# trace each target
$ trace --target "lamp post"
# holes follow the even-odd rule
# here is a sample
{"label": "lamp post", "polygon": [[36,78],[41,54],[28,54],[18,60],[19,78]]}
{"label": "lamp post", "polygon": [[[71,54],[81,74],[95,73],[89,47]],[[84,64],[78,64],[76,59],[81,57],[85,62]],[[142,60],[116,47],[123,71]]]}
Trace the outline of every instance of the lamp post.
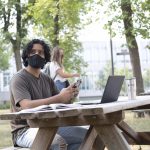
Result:
{"label": "lamp post", "polygon": [[122,51],[115,54],[118,55],[123,55],[124,68],[124,74],[126,77],[126,63],[125,56],[130,54],[129,53],[129,51],[128,53],[126,49],[122,49],[124,50],[120,50]]}
{"label": "lamp post", "polygon": [[111,63],[112,75],[114,75],[114,67],[113,54],[113,50],[112,37],[112,31],[111,27],[112,23],[111,21],[108,22],[109,26],[110,38],[110,44],[111,58]]}
{"label": "lamp post", "polygon": [[[128,55],[129,55],[129,53],[126,49],[122,49],[121,52],[116,53],[116,55],[122,55],[123,56],[124,70],[124,74],[126,78],[126,63],[125,56]],[[125,85],[125,94],[124,92],[125,96],[127,92],[127,87]]]}

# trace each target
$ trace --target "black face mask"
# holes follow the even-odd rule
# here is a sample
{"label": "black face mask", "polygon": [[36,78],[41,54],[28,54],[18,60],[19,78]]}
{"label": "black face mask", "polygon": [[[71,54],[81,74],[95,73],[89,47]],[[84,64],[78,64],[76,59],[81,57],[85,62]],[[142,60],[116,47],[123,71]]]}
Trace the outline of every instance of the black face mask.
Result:
{"label": "black face mask", "polygon": [[41,57],[37,54],[34,55],[29,57],[28,59],[28,63],[31,67],[36,68],[41,68],[42,69],[44,67],[45,63],[45,59]]}

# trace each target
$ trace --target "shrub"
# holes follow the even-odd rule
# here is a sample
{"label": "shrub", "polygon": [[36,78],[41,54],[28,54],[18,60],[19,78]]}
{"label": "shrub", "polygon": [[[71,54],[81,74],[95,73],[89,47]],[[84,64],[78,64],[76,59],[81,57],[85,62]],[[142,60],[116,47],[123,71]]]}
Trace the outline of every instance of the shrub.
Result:
{"label": "shrub", "polygon": [[5,101],[4,103],[0,104],[0,109],[9,109],[10,107],[10,102],[8,100],[7,102]]}

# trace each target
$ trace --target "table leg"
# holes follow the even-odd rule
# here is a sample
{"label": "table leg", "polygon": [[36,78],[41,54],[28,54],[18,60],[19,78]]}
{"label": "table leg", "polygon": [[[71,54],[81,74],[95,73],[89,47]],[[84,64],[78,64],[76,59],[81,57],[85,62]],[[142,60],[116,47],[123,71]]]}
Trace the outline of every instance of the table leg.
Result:
{"label": "table leg", "polygon": [[94,127],[99,135],[100,137],[103,141],[105,145],[108,149],[109,150],[131,150],[130,146],[129,145],[123,136],[120,132],[116,125],[102,125],[100,126],[94,126]]}
{"label": "table leg", "polygon": [[55,127],[51,128],[53,127],[49,128],[48,127],[46,128],[39,128],[39,130],[34,141],[32,145],[31,150],[49,150],[49,148],[53,140],[58,128]]}
{"label": "table leg", "polygon": [[99,135],[98,134],[94,142],[92,150],[104,150],[105,148],[105,146]]}
{"label": "table leg", "polygon": [[89,128],[85,138],[79,149],[80,150],[104,150],[105,147],[102,141],[99,136],[95,130],[93,126],[89,126],[91,127]]}

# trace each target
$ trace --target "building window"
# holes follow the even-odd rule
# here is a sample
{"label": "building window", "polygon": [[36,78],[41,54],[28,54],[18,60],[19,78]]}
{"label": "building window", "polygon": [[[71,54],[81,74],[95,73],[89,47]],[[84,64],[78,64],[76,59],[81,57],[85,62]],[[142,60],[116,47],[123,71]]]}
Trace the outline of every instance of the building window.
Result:
{"label": "building window", "polygon": [[6,72],[4,73],[3,74],[3,86],[5,87],[9,85],[10,79],[10,73]]}

